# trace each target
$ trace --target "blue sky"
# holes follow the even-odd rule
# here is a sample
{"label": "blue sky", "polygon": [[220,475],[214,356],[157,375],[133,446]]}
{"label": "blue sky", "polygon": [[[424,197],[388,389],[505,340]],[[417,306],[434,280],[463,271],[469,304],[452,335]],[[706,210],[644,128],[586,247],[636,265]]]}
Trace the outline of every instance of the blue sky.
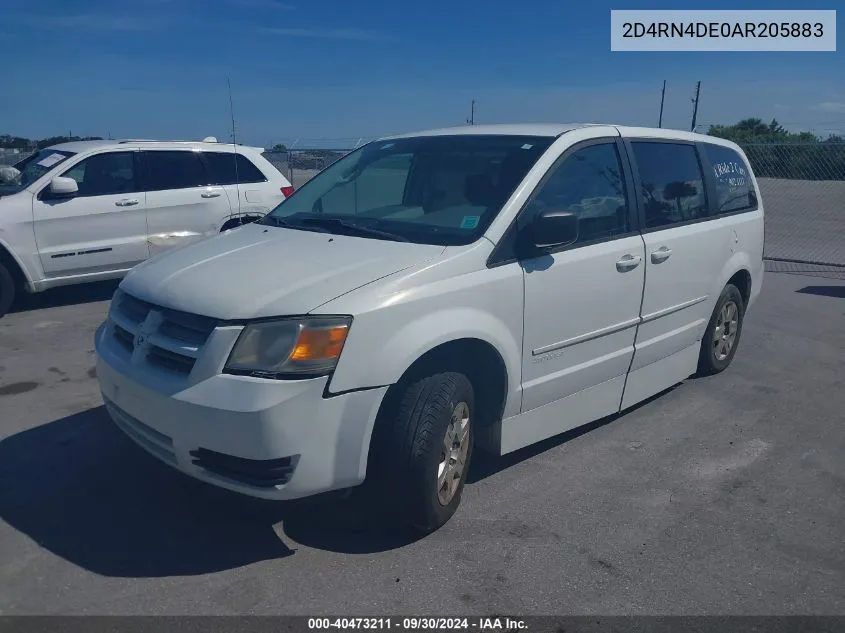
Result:
{"label": "blue sky", "polygon": [[[231,79],[239,141],[265,145],[275,142],[346,146],[377,135],[464,123],[473,97],[477,100],[476,122],[602,121],[656,126],[662,80],[668,80],[664,126],[689,129],[695,81],[702,80],[698,123],[730,123],[744,117],[776,118],[791,129],[809,129],[821,134],[845,131],[845,52],[830,53],[611,53],[609,31],[611,5],[599,0],[186,0],[148,0],[128,2],[38,0],[0,0],[0,132],[34,137],[67,134],[155,138],[231,138],[226,79]],[[831,9],[837,2],[763,0],[748,2],[624,2],[612,3],[614,9]]]}

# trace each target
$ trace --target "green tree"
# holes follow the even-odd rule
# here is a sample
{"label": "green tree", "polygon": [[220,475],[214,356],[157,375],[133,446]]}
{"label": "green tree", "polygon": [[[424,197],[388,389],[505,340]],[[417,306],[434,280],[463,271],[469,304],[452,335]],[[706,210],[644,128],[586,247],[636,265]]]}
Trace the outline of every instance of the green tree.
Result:
{"label": "green tree", "polygon": [[0,148],[13,149],[25,149],[31,147],[34,143],[29,139],[5,134],[0,136]]}

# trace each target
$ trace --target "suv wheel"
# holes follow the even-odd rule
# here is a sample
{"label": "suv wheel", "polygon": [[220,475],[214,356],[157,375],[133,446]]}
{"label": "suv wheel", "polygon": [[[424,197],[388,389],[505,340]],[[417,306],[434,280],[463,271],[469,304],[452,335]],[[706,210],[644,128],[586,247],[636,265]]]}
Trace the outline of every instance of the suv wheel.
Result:
{"label": "suv wheel", "polygon": [[443,372],[421,378],[407,385],[385,412],[383,439],[373,452],[373,458],[378,462],[370,472],[380,480],[377,485],[388,492],[401,514],[401,521],[424,532],[436,530],[451,518],[459,505],[472,454],[474,437],[473,428],[474,397],[472,385],[465,375],[454,372]]}
{"label": "suv wheel", "polygon": [[739,343],[744,315],[744,302],[741,294],[735,286],[728,284],[723,290],[714,310],[702,341],[698,366],[699,374],[703,376],[719,373],[728,367],[734,356]]}

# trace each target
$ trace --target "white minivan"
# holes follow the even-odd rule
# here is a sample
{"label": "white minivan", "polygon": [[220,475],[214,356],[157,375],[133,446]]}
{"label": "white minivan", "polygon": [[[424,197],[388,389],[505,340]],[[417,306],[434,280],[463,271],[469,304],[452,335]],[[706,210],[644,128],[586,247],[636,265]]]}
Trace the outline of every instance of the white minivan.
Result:
{"label": "white minivan", "polygon": [[7,312],[19,291],[37,292],[61,285],[118,278],[133,266],[163,250],[190,242],[262,217],[294,191],[289,181],[264,157],[260,148],[211,142],[118,141],[81,141],[61,144],[42,149],[0,174],[0,318]]}
{"label": "white minivan", "polygon": [[428,532],[447,522],[457,508],[474,446],[500,456],[625,409],[694,375],[718,373],[730,364],[740,340],[744,315],[759,294],[763,277],[764,215],[759,189],[743,151],[730,141],[685,132],[606,125],[469,126],[386,138],[357,149],[324,170],[260,221],[159,256],[134,268],[123,280],[96,335],[97,373],[108,414],[129,437],[159,459],[200,480],[255,497],[286,500],[368,484],[388,496],[400,519]]}

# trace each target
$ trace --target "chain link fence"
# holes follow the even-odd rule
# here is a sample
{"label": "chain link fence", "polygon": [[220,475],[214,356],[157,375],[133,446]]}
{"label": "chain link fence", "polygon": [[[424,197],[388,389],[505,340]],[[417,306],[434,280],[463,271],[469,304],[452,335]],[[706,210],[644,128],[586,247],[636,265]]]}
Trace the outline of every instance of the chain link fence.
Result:
{"label": "chain link fence", "polygon": [[286,176],[293,186],[298,188],[316,174],[352,150],[348,149],[291,149],[283,152],[275,151],[266,151],[263,156],[272,163]]}
{"label": "chain link fence", "polygon": [[765,258],[778,266],[769,265],[771,269],[793,269],[804,266],[845,269],[845,174],[845,143],[824,143],[807,144],[750,144],[743,147],[758,180],[766,213],[766,227]]}
{"label": "chain link fence", "polygon": [[7,165],[11,166],[29,156],[33,151],[24,149],[16,150],[0,148],[0,166]]}

